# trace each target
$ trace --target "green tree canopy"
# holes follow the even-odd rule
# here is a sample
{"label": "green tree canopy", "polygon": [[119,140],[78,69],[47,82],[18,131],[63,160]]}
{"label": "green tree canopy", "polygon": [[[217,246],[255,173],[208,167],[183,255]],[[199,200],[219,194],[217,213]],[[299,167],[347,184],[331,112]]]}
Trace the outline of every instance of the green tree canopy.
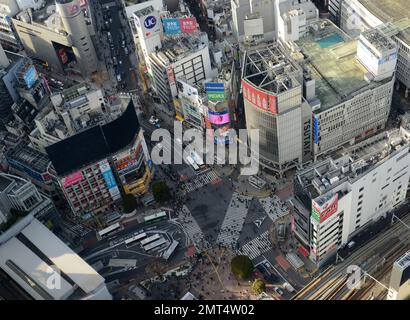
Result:
{"label": "green tree canopy", "polygon": [[137,202],[133,194],[125,194],[122,199],[123,206],[125,214],[126,213],[130,213],[134,211],[137,207]]}
{"label": "green tree canopy", "polygon": [[169,188],[166,183],[165,181],[159,181],[152,184],[152,190],[155,201],[162,203],[167,201],[171,199],[171,194]]}
{"label": "green tree canopy", "polygon": [[235,277],[241,280],[247,279],[251,275],[253,268],[252,262],[251,261],[249,257],[244,255],[239,255],[234,257],[231,261],[231,270]]}
{"label": "green tree canopy", "polygon": [[263,280],[259,279],[255,279],[251,286],[254,293],[258,295],[262,293],[265,289],[265,284]]}

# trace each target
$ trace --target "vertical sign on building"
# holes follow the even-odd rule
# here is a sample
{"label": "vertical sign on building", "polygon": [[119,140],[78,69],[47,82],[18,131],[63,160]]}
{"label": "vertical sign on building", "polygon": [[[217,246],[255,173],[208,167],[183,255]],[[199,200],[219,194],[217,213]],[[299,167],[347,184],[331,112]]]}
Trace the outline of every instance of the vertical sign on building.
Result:
{"label": "vertical sign on building", "polygon": [[178,93],[177,90],[175,77],[174,73],[173,68],[172,66],[168,66],[166,70],[169,83],[171,91],[172,97],[176,97]]}
{"label": "vertical sign on building", "polygon": [[100,170],[102,174],[107,187],[113,200],[116,200],[120,198],[120,193],[113,174],[110,166],[107,160],[104,160],[99,163]]}
{"label": "vertical sign on building", "polygon": [[318,145],[319,137],[319,120],[317,115],[314,115],[313,120],[313,130],[314,140],[314,144]]}

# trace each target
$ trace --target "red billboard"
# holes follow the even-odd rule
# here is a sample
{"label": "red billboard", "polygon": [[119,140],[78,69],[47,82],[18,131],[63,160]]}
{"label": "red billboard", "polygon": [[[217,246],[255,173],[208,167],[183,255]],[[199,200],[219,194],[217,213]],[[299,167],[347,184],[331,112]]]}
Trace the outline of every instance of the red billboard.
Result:
{"label": "red billboard", "polygon": [[83,176],[81,171],[79,171],[69,175],[63,179],[63,184],[64,188],[66,188],[78,182],[83,180]]}
{"label": "red billboard", "polygon": [[187,18],[180,18],[180,28],[182,33],[195,33],[197,30],[197,25],[195,17],[191,17]]}
{"label": "red billboard", "polygon": [[66,52],[64,48],[60,48],[58,51],[59,56],[62,64],[66,64],[68,61],[68,57]]}
{"label": "red billboard", "polygon": [[244,80],[242,80],[242,84],[243,94],[244,98],[254,105],[263,110],[275,114],[277,113],[276,102],[276,96],[275,96],[255,87]]}
{"label": "red billboard", "polygon": [[318,204],[313,200],[312,203],[312,215],[315,220],[321,223],[325,221],[326,220],[338,210],[338,194],[336,193],[332,198],[327,201],[321,206]]}

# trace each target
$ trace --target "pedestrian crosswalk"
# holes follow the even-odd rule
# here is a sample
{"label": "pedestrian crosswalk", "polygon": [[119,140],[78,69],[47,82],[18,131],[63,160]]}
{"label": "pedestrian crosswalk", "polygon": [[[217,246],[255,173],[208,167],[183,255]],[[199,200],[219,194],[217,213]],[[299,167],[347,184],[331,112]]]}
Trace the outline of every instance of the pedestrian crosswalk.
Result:
{"label": "pedestrian crosswalk", "polygon": [[219,179],[220,179],[216,172],[212,170],[200,175],[199,175],[192,180],[182,185],[182,188],[185,193],[189,193],[199,189],[208,184],[218,180]]}
{"label": "pedestrian crosswalk", "polygon": [[228,246],[234,249],[239,238],[248,210],[252,197],[244,196],[234,193],[222,224],[220,232],[217,239],[217,243],[222,244],[220,245]]}
{"label": "pedestrian crosswalk", "polygon": [[237,251],[240,255],[241,254],[248,256],[251,260],[255,259],[263,254],[268,251],[272,249],[272,245],[269,239],[269,233],[270,232],[266,231],[260,235],[252,240],[243,245],[241,249]]}
{"label": "pedestrian crosswalk", "polygon": [[198,224],[187,207],[184,205],[181,210],[177,211],[177,216],[178,220],[181,224],[186,233],[196,247],[197,252],[202,252],[210,248],[211,246],[207,240],[206,240],[204,235]]}
{"label": "pedestrian crosswalk", "polygon": [[282,202],[278,196],[274,195],[275,196],[271,197],[259,199],[259,201],[264,210],[271,220],[274,222],[279,219],[285,216],[289,213],[289,208]]}

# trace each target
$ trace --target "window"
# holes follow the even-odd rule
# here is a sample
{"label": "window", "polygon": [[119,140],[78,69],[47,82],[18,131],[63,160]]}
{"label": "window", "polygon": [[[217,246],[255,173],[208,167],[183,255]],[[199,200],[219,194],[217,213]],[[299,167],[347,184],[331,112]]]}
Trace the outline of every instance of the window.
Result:
{"label": "window", "polygon": [[364,189],[364,187],[361,187],[359,190],[359,192],[362,192]]}

